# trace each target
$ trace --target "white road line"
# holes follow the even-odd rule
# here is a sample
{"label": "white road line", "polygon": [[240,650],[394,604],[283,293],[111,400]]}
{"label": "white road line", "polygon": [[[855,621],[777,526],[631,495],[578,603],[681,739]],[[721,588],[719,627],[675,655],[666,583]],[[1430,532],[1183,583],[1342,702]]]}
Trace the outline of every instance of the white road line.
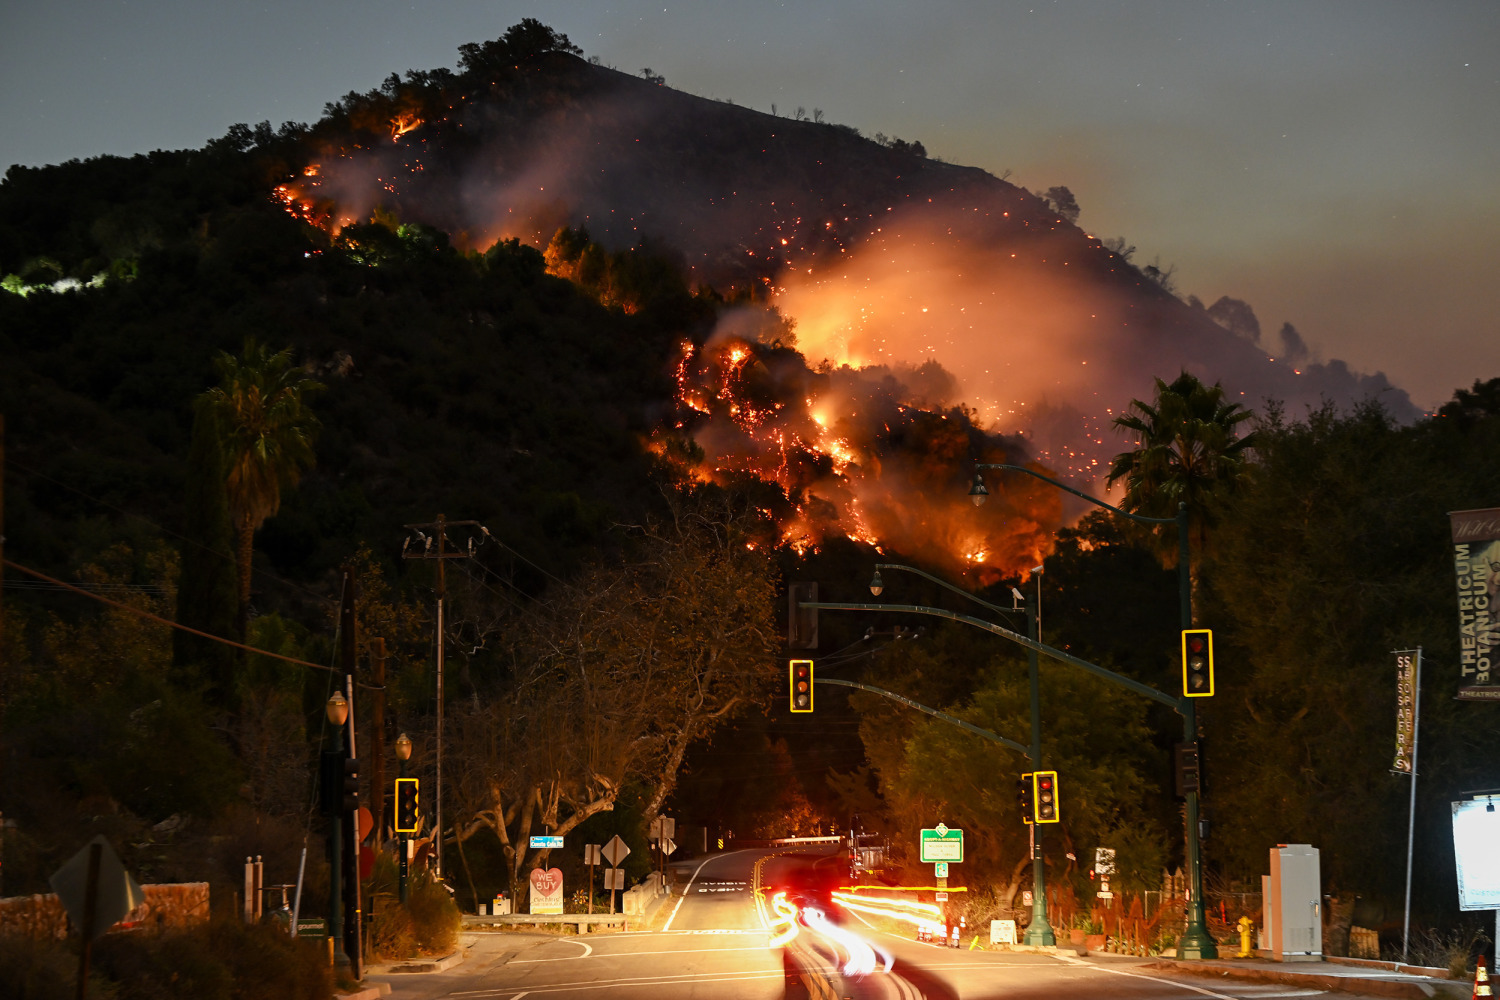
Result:
{"label": "white road line", "polygon": [[706,864],[717,857],[726,857],[730,855],[718,855],[705,858],[697,867],[676,903],[671,914],[663,926],[662,931],[669,931],[673,921],[692,886],[693,882]]}
{"label": "white road line", "polygon": [[592,946],[584,942],[561,937],[558,942],[576,945],[584,948],[584,954],[560,958],[531,959],[527,960],[516,959],[505,964],[532,964],[545,962],[568,961],[575,961],[590,957],[593,953]]}
{"label": "white road line", "polygon": [[1245,1000],[1245,999],[1168,979],[1109,968],[1059,954],[1054,957],[1058,960],[1071,965],[1080,966],[1090,970],[1152,981],[1171,986],[1177,987],[1221,1000]]}

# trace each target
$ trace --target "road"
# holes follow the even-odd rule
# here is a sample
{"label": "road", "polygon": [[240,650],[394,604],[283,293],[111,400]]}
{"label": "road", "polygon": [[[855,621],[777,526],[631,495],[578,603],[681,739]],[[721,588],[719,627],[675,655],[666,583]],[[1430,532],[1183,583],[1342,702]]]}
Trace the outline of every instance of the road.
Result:
{"label": "road", "polygon": [[[839,882],[835,857],[806,851],[747,850],[712,856],[696,865],[684,895],[665,901],[667,918],[659,931],[568,936],[512,933],[479,934],[464,963],[444,973],[376,977],[392,985],[392,1000],[568,1000],[822,1000],[828,998],[883,1000],[964,1000],[1105,997],[1133,1000],[1267,1000],[1320,996],[1324,990],[1164,973],[1130,960],[1082,960],[1069,955],[954,950],[875,930],[859,918],[843,917],[842,928],[811,920],[787,947],[771,947],[775,891],[790,886],[801,904],[820,908],[819,884]],[[875,970],[867,975],[846,974],[840,969],[867,943]]]}

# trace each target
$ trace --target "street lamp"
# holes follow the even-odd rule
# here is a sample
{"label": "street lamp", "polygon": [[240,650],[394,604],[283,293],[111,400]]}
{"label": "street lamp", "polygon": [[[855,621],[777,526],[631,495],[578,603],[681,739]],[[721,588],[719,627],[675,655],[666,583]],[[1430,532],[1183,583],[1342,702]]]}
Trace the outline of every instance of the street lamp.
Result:
{"label": "street lamp", "polygon": [[[977,465],[969,495],[975,506],[982,505],[989,493],[982,479],[981,470],[998,469],[1024,473],[1098,506],[1142,524],[1157,525],[1176,524],[1178,536],[1179,601],[1181,630],[1192,628],[1189,526],[1187,505],[1179,502],[1176,518],[1150,517],[1126,511],[1026,467],[1001,463]],[[1186,929],[1178,945],[1178,958],[1212,959],[1218,957],[1215,942],[1207,930],[1204,910],[1199,819],[1199,792],[1191,791],[1186,794],[1186,846],[1190,885],[1190,896]],[[1182,697],[1177,699],[1176,711],[1183,717],[1185,742],[1195,742],[1198,737],[1194,699]]]}
{"label": "street lamp", "polygon": [[[398,836],[399,854],[399,900],[403,905],[407,902],[408,868],[408,848],[407,835],[401,832]],[[399,779],[405,779],[407,764],[411,754],[412,742],[406,734],[402,732],[396,740],[394,746],[399,763]]]}
{"label": "street lamp", "polygon": [[[344,925],[342,901],[342,808],[340,787],[324,790],[334,804],[330,821],[330,876],[329,927],[334,946],[334,958],[336,966],[348,969],[350,960],[343,947]],[[335,691],[325,704],[326,717],[333,728],[331,753],[341,762],[344,754],[343,729],[349,714],[348,703],[341,692]],[[332,772],[324,770],[324,781],[328,780]]]}

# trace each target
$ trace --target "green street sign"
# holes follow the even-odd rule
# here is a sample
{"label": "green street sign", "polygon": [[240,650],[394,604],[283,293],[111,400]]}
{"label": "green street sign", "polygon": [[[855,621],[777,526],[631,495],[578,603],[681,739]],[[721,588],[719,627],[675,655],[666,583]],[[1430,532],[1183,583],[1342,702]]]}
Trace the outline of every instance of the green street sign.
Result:
{"label": "green street sign", "polygon": [[297,937],[322,938],[328,936],[328,926],[325,918],[303,918],[298,920]]}
{"label": "green street sign", "polygon": [[923,828],[920,833],[920,861],[924,863],[951,862],[963,862],[963,830],[951,829],[940,823],[936,828]]}

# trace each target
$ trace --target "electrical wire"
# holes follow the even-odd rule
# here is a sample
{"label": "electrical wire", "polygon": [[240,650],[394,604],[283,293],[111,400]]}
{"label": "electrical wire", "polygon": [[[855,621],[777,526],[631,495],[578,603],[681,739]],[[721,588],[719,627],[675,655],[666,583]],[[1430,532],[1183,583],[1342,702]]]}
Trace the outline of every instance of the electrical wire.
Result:
{"label": "electrical wire", "polygon": [[30,575],[63,590],[70,591],[130,613],[191,634],[259,655],[332,673],[338,673],[334,667],[297,659],[254,647],[232,640],[205,632],[174,622],[148,611],[128,605],[53,578],[33,569],[5,559],[3,565]]}

